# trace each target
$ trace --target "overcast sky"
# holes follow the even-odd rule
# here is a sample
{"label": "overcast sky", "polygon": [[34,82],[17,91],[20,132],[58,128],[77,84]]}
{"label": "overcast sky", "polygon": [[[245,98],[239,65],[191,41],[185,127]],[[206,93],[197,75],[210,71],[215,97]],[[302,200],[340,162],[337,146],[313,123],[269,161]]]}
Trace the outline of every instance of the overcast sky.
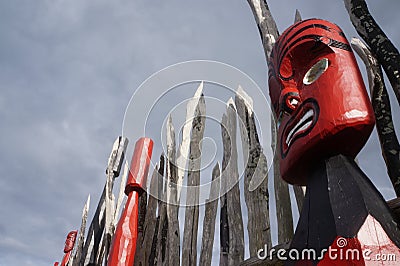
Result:
{"label": "overcast sky", "polygon": [[[61,261],[65,237],[70,230],[79,229],[81,211],[88,194],[92,196],[91,215],[96,206],[105,180],[104,171],[114,139],[121,134],[123,116],[130,97],[138,86],[153,73],[171,64],[193,59],[207,59],[220,61],[235,66],[250,75],[266,93],[267,91],[267,70],[258,30],[247,1],[232,0],[218,1],[162,1],[52,0],[0,0],[0,119],[1,127],[0,150],[0,169],[2,174],[0,184],[0,265],[51,265],[55,261]],[[287,0],[269,0],[270,7],[281,32],[292,23],[296,7],[301,11],[303,18],[317,17],[329,20],[341,26],[348,38],[356,35],[349,20],[342,1],[320,0],[291,1]],[[359,157],[361,166],[388,200],[394,196],[383,164],[375,132]],[[400,2],[396,0],[368,1],[370,9],[378,22],[397,47],[400,47],[399,18]],[[393,110],[396,114],[398,129],[400,112],[391,92]]]}

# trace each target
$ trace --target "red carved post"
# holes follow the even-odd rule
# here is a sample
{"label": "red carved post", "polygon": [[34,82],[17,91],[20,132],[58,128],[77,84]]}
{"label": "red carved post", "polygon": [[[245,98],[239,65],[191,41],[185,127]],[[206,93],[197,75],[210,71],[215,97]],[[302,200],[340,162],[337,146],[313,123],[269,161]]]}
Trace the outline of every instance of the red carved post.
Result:
{"label": "red carved post", "polygon": [[136,143],[132,159],[127,183],[125,189],[125,193],[128,197],[124,210],[117,225],[111,247],[107,265],[113,266],[118,265],[133,265],[136,247],[136,242],[138,230],[138,199],[139,195],[143,190],[146,183],[150,161],[152,155],[153,141],[148,138],[140,138]]}
{"label": "red carved post", "polygon": [[[67,237],[65,242],[64,251],[65,254],[61,263],[61,266],[66,266],[69,260],[73,250],[77,235],[78,231],[75,230],[68,233]],[[55,265],[58,265],[58,262],[56,262]]]}
{"label": "red carved post", "polygon": [[[309,19],[294,24],[279,37],[272,50],[269,65],[269,84],[271,100],[278,119],[278,155],[280,159],[280,170],[282,178],[289,183],[308,186],[296,232],[291,242],[290,251],[314,251],[306,256],[294,256],[289,259],[296,265],[317,265],[373,265],[375,255],[400,257],[400,230],[396,220],[392,216],[384,198],[353,160],[369,138],[375,122],[374,113],[352,50],[342,30],[335,24],[320,19]],[[371,259],[364,257],[366,250]]]}

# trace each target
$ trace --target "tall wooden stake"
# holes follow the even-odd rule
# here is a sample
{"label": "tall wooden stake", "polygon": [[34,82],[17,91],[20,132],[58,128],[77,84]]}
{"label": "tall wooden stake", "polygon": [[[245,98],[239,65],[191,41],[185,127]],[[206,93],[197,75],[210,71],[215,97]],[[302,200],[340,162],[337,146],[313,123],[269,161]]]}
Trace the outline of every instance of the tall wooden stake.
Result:
{"label": "tall wooden stake", "polygon": [[168,231],[167,243],[168,255],[168,264],[172,266],[178,266],[180,263],[180,236],[178,216],[177,193],[177,176],[176,155],[175,132],[172,121],[172,117],[170,115],[167,122],[167,179],[167,207]]}
{"label": "tall wooden stake", "polygon": [[228,223],[229,227],[229,242],[228,265],[237,265],[244,260],[244,235],[243,224],[240,200],[239,177],[237,165],[236,128],[237,128],[235,104],[232,98],[230,98],[227,103],[226,113],[223,115],[221,123],[221,130],[223,142],[223,147],[224,153],[222,163],[222,169],[221,178],[226,180],[229,189],[226,193]]}
{"label": "tall wooden stake", "polygon": [[382,66],[391,84],[399,104],[400,104],[400,55],[398,50],[375,21],[369,11],[365,0],[344,0],[345,6],[349,14],[351,20],[357,32],[368,45],[376,56],[379,62]]}
{"label": "tall wooden stake", "polygon": [[72,265],[74,266],[78,266],[81,259],[82,251],[85,238],[85,234],[87,218],[90,204],[90,193],[84,206],[82,213],[82,218],[81,225],[78,238],[78,242],[76,246],[76,250],[75,254],[73,258]]}
{"label": "tall wooden stake", "polygon": [[376,126],[381,146],[382,154],[386,164],[388,174],[390,178],[397,196],[400,197],[400,146],[394,127],[389,96],[384,82],[383,75],[380,65],[366,45],[359,39],[353,38],[351,42],[352,46],[361,58],[366,66],[371,94],[371,98],[376,120]]}
{"label": "tall wooden stake", "polygon": [[128,143],[127,139],[122,137],[118,137],[114,143],[113,148],[108,162],[107,173],[111,168],[110,174],[113,174],[112,182],[110,183],[107,181],[101,196],[95,213],[89,228],[87,238],[84,247],[82,251],[82,255],[80,265],[86,265],[98,263],[97,260],[100,256],[101,245],[100,242],[101,241],[105,225],[106,200],[106,196],[109,195],[107,191],[112,191],[113,182],[114,178],[118,176],[123,162],[126,149]]}
{"label": "tall wooden stake", "polygon": [[[248,228],[250,257],[257,257],[257,251],[265,246],[272,247],[269,214],[268,172],[268,167],[265,155],[263,153],[261,145],[259,141],[253,110],[252,100],[239,85],[235,98],[235,102],[240,123],[239,123],[241,135],[243,155],[244,161],[245,172],[244,175],[244,191],[245,199],[248,211],[248,221],[247,230]],[[255,190],[250,191],[249,186],[252,179],[259,184]]]}
{"label": "tall wooden stake", "polygon": [[200,175],[201,163],[202,141],[204,133],[205,125],[206,108],[204,96],[201,95],[195,111],[195,116],[192,123],[192,133],[190,143],[190,147],[187,182],[187,192],[185,216],[185,223],[183,239],[182,254],[182,265],[196,265],[197,261],[197,238],[198,230],[199,208],[199,197]]}
{"label": "tall wooden stake", "polygon": [[[291,239],[293,235],[293,224],[291,210],[290,197],[287,184],[280,178],[279,163],[279,157],[275,155],[273,164],[274,172],[275,196],[276,200],[278,221],[278,239],[279,243],[283,243]],[[261,37],[267,62],[269,64],[270,53],[275,42],[279,35],[278,29],[267,4],[266,0],[247,0],[253,12]],[[276,134],[275,124],[271,124],[272,132],[272,136],[275,138]],[[276,139],[274,139],[272,146],[275,147]],[[275,119],[270,120],[275,122]],[[271,114],[273,118],[273,114]]]}
{"label": "tall wooden stake", "polygon": [[206,266],[211,265],[214,240],[215,228],[215,224],[218,205],[218,198],[220,191],[220,170],[219,165],[217,162],[213,169],[212,174],[212,183],[211,183],[209,200],[207,200],[205,207],[205,213],[203,223],[203,228],[202,243],[200,257],[199,265]]}

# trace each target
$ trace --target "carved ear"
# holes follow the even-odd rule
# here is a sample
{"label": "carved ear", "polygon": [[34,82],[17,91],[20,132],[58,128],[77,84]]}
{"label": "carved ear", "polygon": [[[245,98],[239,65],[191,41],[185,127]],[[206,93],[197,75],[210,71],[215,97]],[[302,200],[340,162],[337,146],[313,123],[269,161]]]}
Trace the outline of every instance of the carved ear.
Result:
{"label": "carved ear", "polygon": [[296,9],[295,16],[294,24],[295,23],[296,23],[303,20],[302,19],[302,18],[300,13],[298,9]]}

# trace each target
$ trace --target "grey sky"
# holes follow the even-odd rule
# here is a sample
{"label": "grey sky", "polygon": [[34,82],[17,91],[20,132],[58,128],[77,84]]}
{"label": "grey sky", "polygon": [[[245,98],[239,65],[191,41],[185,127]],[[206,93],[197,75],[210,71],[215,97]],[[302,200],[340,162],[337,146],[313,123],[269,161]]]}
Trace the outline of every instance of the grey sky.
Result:
{"label": "grey sky", "polygon": [[[230,64],[249,74],[266,93],[267,71],[260,39],[251,11],[246,1],[176,1],[109,1],[105,0],[89,1],[44,0],[40,1],[16,0],[0,1],[0,120],[1,124],[0,153],[0,168],[2,175],[0,182],[0,265],[50,265],[57,260],[61,260],[65,236],[70,230],[79,228],[81,210],[88,194],[92,194],[91,215],[104,185],[104,171],[113,141],[121,132],[124,111],[133,92],[149,75],[171,64],[192,59],[210,59]],[[270,7],[281,32],[293,22],[295,9],[300,9],[303,18],[318,17],[332,21],[342,27],[348,38],[356,35],[350,22],[342,1],[318,0],[293,1],[287,0],[269,0]],[[375,132],[360,156],[360,164],[387,199],[394,197],[384,168]],[[368,6],[378,22],[397,47],[400,47],[400,37],[398,33],[400,2],[395,0],[370,1]],[[393,99],[392,104],[398,127],[400,110]]]}

